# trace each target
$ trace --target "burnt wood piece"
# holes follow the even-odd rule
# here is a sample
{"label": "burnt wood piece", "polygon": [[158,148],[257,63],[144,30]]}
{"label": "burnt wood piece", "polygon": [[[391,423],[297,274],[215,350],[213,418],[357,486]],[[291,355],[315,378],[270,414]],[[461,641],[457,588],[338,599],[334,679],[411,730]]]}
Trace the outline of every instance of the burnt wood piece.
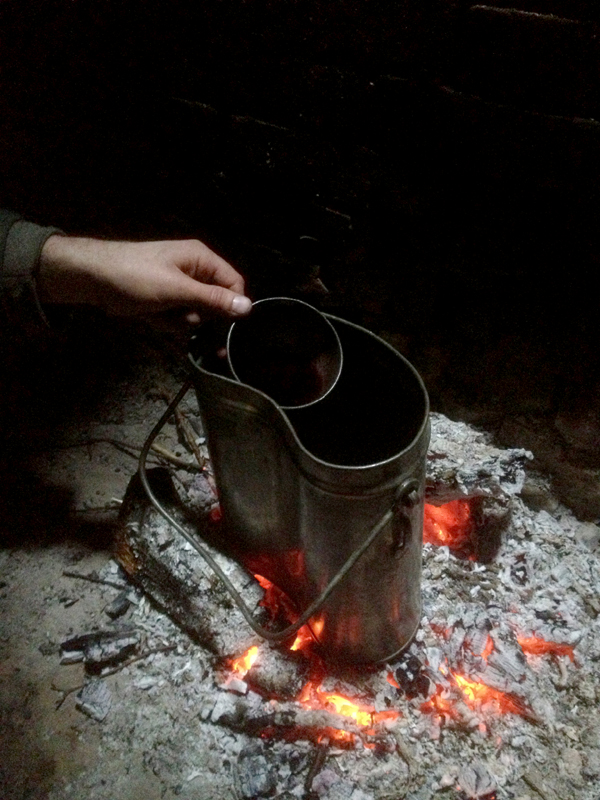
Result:
{"label": "burnt wood piece", "polygon": [[[140,587],[159,608],[163,611],[195,641],[219,657],[239,655],[260,639],[252,632],[219,580],[192,547],[153,507],[146,495],[137,474],[130,482],[120,512],[116,540],[115,557],[133,583]],[[147,471],[150,485],[159,500],[178,522],[195,535],[201,536],[207,531],[208,521],[200,512],[193,519],[189,508],[185,510],[167,470],[158,468]],[[239,565],[208,547],[250,607],[255,608],[263,597],[263,590]]]}
{"label": "burnt wood piece", "polygon": [[284,653],[266,643],[261,646],[258,658],[245,677],[246,682],[257,692],[271,698],[292,700],[296,698],[309,677],[309,660],[301,653],[288,651]]}
{"label": "burnt wood piece", "polygon": [[136,652],[141,639],[140,632],[134,629],[127,628],[114,630],[99,631],[77,636],[65,641],[61,645],[61,657],[62,663],[75,663],[83,661],[88,672],[94,672],[121,662]]}

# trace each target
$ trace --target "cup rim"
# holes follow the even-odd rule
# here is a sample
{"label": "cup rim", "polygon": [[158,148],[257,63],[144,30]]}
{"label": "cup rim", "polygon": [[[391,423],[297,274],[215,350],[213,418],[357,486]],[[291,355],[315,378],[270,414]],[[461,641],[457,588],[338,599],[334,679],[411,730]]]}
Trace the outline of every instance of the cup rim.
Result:
{"label": "cup rim", "polygon": [[[252,308],[268,303],[281,302],[302,306],[315,313],[330,330],[336,342],[339,355],[337,372],[334,379],[328,389],[317,398],[307,403],[295,405],[286,405],[278,403],[274,398],[270,398],[280,408],[284,410],[295,410],[308,408],[320,402],[329,395],[339,381],[343,365],[343,350],[339,336],[335,328],[323,313],[307,302],[294,298],[283,296],[263,298],[252,303]],[[238,383],[249,386],[238,375],[234,367],[231,356],[231,338],[236,325],[243,320],[239,320],[232,323],[228,331],[226,345],[227,360],[230,372]],[[256,391],[263,391],[252,387]]]}

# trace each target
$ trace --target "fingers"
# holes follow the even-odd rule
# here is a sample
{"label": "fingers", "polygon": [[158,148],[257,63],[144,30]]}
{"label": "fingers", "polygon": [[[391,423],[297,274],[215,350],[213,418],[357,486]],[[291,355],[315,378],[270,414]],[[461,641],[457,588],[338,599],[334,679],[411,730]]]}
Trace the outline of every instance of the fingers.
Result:
{"label": "fingers", "polygon": [[183,306],[191,309],[186,316],[187,321],[192,324],[197,324],[207,313],[234,317],[245,316],[250,312],[252,305],[251,300],[247,297],[222,285],[203,283],[182,273],[180,282],[175,293],[170,299],[170,304]]}
{"label": "fingers", "polygon": [[227,262],[202,243],[196,240],[192,240],[185,243],[189,247],[194,249],[195,253],[193,278],[202,282],[223,286],[240,295],[244,295],[244,281],[241,275]]}

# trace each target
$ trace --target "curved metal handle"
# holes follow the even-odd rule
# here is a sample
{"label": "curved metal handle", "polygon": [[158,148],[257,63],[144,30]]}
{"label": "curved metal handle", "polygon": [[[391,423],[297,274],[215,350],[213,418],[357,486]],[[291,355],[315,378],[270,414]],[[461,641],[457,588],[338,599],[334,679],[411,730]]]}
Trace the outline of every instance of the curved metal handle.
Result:
{"label": "curved metal handle", "polygon": [[398,527],[393,526],[392,533],[392,550],[394,557],[398,558],[401,556],[404,549],[412,532],[412,525],[406,509],[411,509],[418,504],[420,497],[419,492],[420,486],[418,481],[414,478],[409,478],[400,485],[396,493],[395,504],[395,508],[399,512],[396,520],[400,523]]}
{"label": "curved metal handle", "polygon": [[397,491],[393,507],[384,514],[363,542],[349,557],[316,600],[306,609],[296,622],[278,632],[268,630],[254,620],[252,613],[241,596],[207,549],[201,544],[164,508],[156,497],[149,483],[146,471],[146,462],[149,451],[155,439],[192,385],[192,381],[188,380],[181,388],[152,430],[143,446],[139,460],[139,473],[141,482],[148,497],[154,507],[185,539],[197,552],[222,581],[246,621],[255,633],[266,640],[277,643],[283,642],[290,638],[316,614],[330,595],[393,518],[396,505],[400,502],[406,503],[410,493],[419,488],[417,481],[410,479],[401,484]]}

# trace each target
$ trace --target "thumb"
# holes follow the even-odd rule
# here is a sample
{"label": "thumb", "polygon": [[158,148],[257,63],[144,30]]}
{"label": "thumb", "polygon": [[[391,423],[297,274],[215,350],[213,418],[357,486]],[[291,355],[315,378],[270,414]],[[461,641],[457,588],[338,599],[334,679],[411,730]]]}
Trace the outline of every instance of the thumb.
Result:
{"label": "thumb", "polygon": [[245,316],[251,311],[252,301],[244,295],[233,291],[222,286],[202,283],[186,276],[187,280],[185,281],[186,297],[180,296],[178,301],[193,308],[197,307],[199,311],[209,311],[213,313],[230,316]]}

